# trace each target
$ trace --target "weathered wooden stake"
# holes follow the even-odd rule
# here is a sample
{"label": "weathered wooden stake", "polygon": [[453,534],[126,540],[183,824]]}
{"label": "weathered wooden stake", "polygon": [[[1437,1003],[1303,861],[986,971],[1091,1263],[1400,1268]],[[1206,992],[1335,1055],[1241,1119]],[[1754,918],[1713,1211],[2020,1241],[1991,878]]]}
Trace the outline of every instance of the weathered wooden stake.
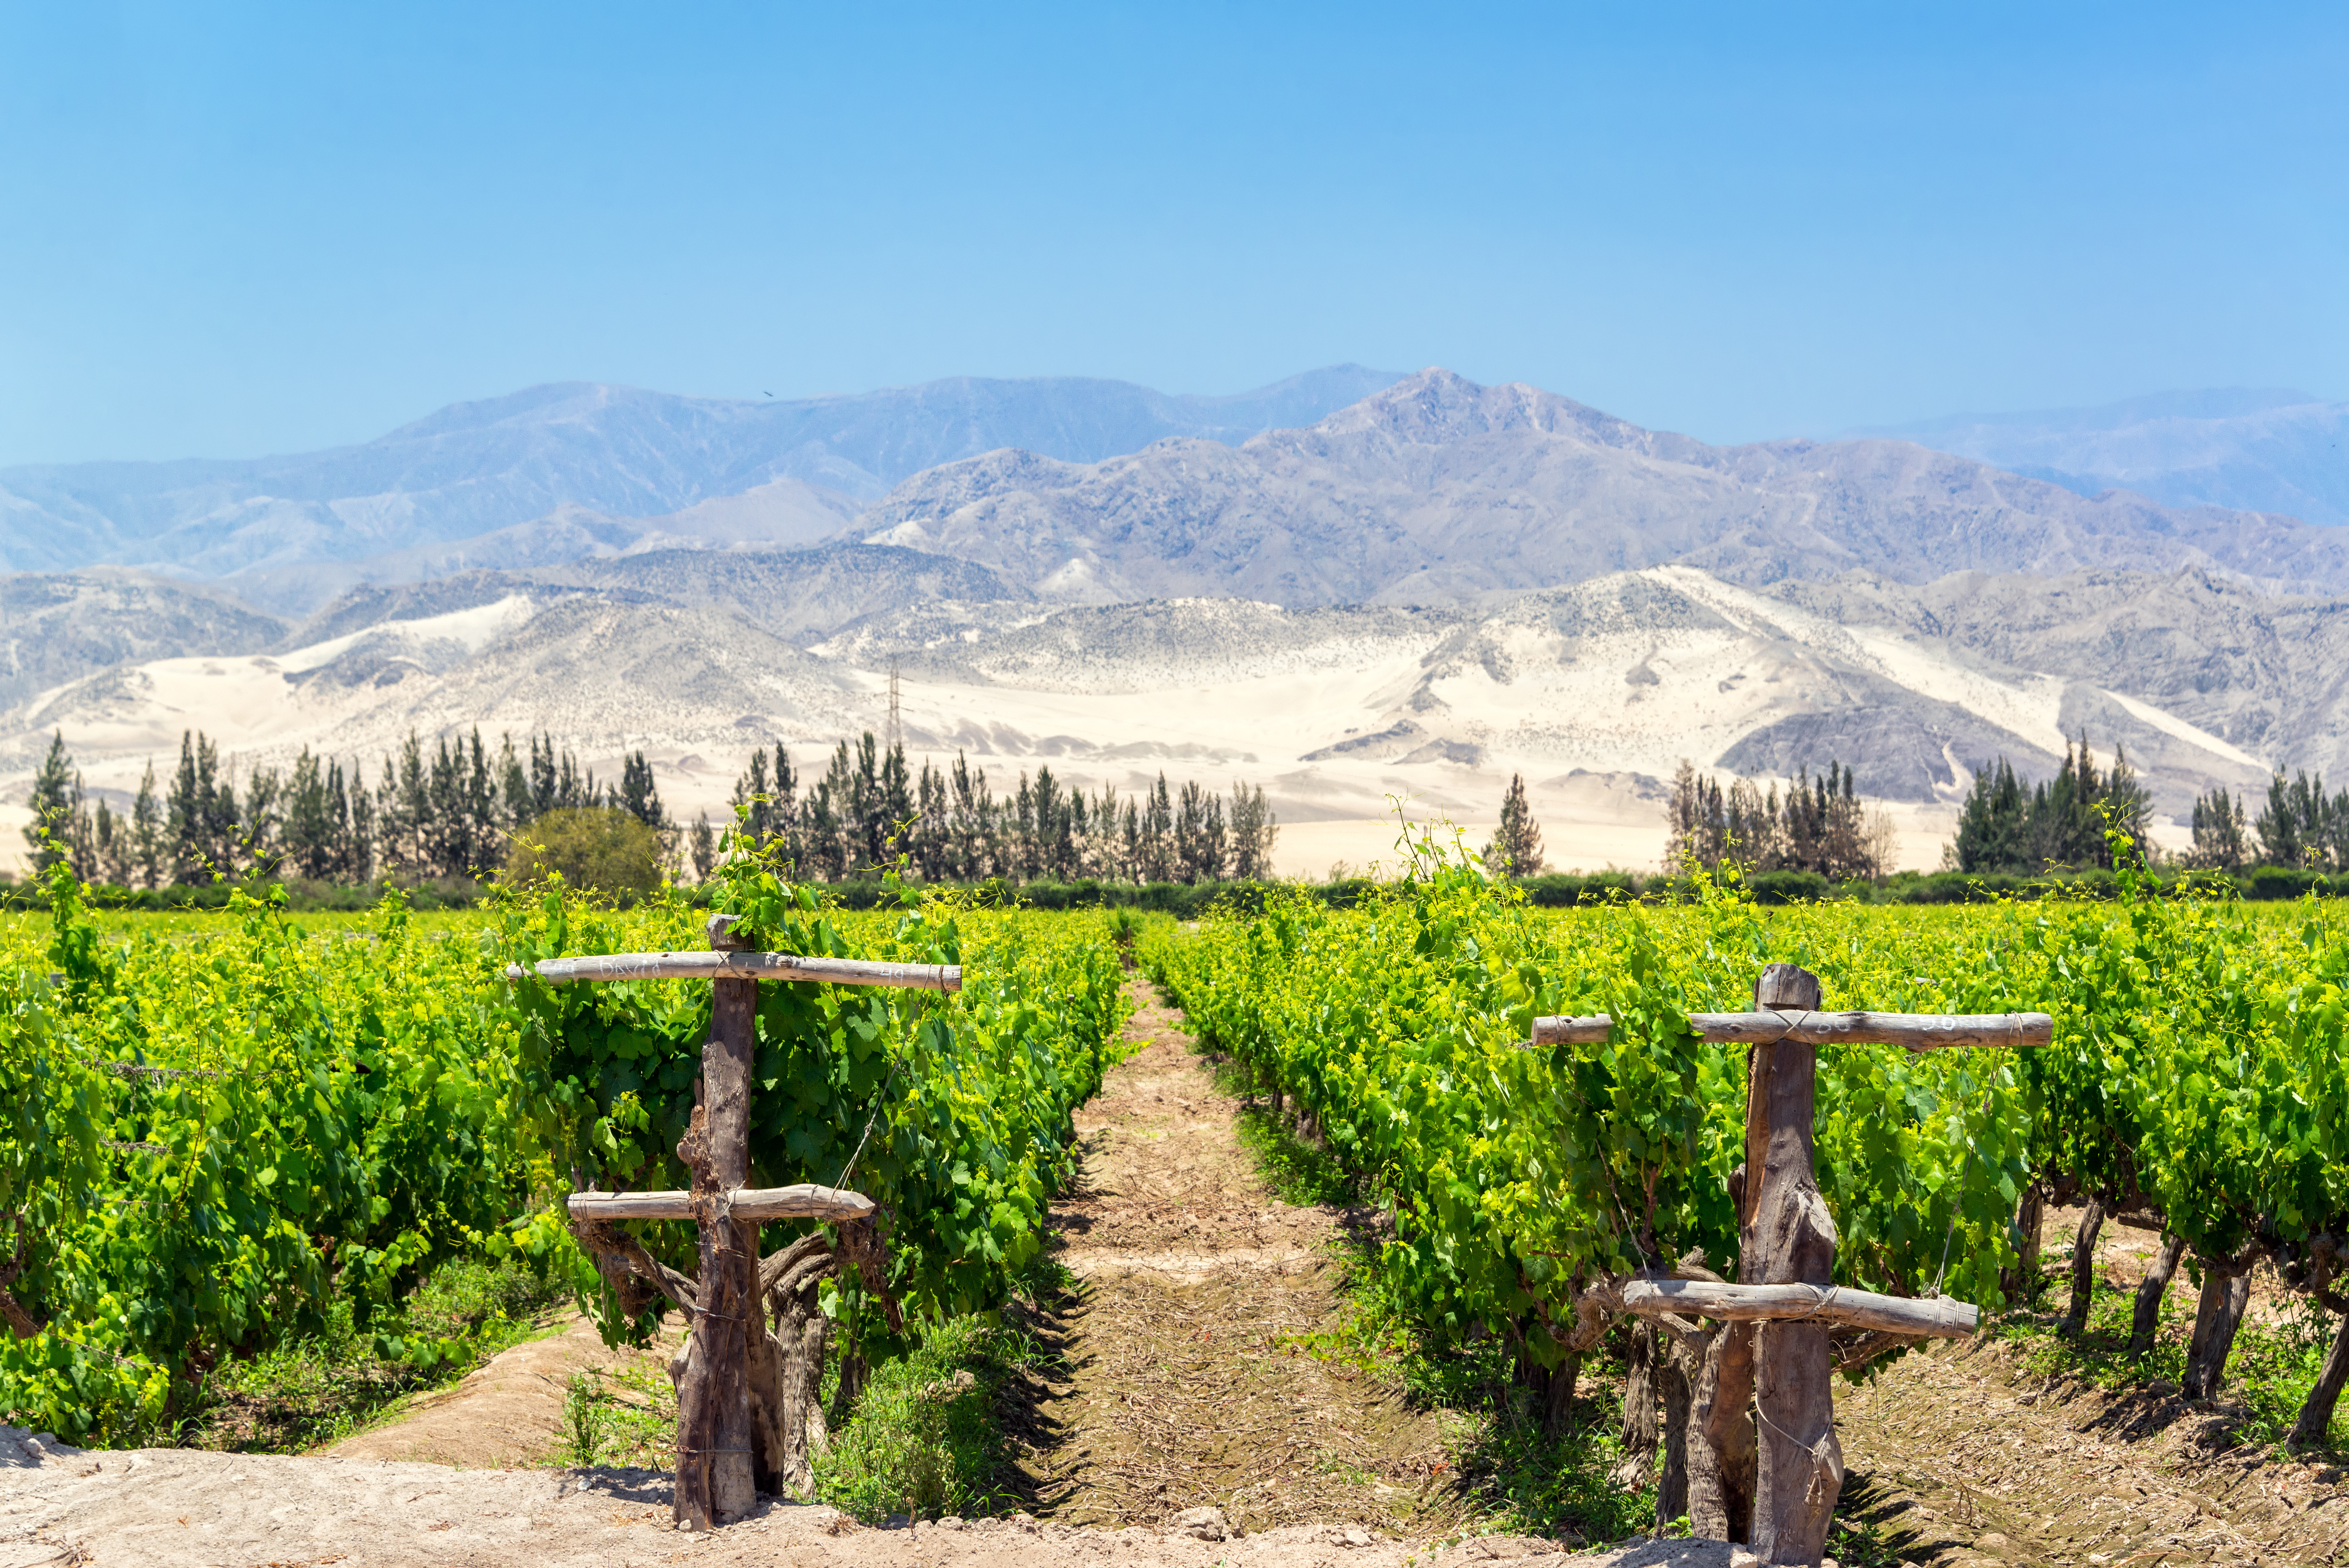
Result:
{"label": "weathered wooden stake", "polygon": [[[1765,1564],[1817,1564],[1845,1469],[1834,1429],[1828,1329],[1826,1324],[1791,1317],[1756,1325],[1754,1353],[1758,1450],[1752,1547]],[[1756,1044],[1750,1057],[1746,1149],[1746,1202],[1739,1271],[1741,1284],[1831,1285],[1837,1237],[1833,1222],[1815,1181],[1813,1136],[1816,1046],[1788,1037]],[[1773,964],[1764,969],[1754,989],[1754,1009],[1800,1015],[1820,1009],[1822,994],[1817,977],[1794,965]]]}
{"label": "weathered wooden stake", "polygon": [[1733,1542],[1751,1542],[1757,1455],[1752,1405],[1754,1382],[1754,1347],[1757,1324],[1723,1322],[1713,1330],[1692,1402],[1690,1423],[1697,1440],[1690,1445],[1689,1511],[1696,1534]]}
{"label": "weathered wooden stake", "polygon": [[[703,1050],[698,1140],[688,1134],[695,1210],[700,1238],[698,1306],[691,1326],[692,1342],[678,1385],[678,1453],[673,1516],[682,1529],[703,1530],[744,1517],[755,1509],[750,1371],[751,1338],[764,1334],[757,1289],[758,1224],[731,1218],[730,1194],[747,1184],[750,1088],[755,1043],[756,979],[723,978],[712,981],[712,1025]],[[729,916],[715,915],[708,924],[712,950],[737,951]]]}

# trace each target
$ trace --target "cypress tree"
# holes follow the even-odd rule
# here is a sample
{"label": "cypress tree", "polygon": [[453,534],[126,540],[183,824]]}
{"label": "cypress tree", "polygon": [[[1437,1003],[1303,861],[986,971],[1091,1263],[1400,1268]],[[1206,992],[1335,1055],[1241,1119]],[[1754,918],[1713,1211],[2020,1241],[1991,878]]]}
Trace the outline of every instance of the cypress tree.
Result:
{"label": "cypress tree", "polygon": [[1485,851],[1484,864],[1488,874],[1498,877],[1526,878],[1539,874],[1545,863],[1540,831],[1530,811],[1522,774],[1514,774],[1505,795],[1495,834]]}
{"label": "cypress tree", "polygon": [[150,759],[147,762],[132,809],[131,838],[140,886],[151,889],[157,886],[165,849],[162,811],[156,796],[154,769]]}
{"label": "cypress tree", "polygon": [[59,861],[69,858],[81,791],[79,779],[64,743],[61,729],[57,731],[36,779],[30,801],[31,820],[24,830],[36,872],[44,872]]}

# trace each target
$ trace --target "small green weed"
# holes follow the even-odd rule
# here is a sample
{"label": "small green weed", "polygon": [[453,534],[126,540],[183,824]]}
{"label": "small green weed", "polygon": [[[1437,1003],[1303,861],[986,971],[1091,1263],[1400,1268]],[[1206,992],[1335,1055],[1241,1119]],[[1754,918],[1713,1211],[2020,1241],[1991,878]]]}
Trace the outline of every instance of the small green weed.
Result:
{"label": "small green weed", "polygon": [[600,1392],[595,1379],[583,1372],[574,1372],[568,1380],[564,1412],[564,1429],[570,1465],[582,1469],[595,1465],[605,1439],[609,1422],[608,1411],[597,1396]]}
{"label": "small green weed", "polygon": [[673,1463],[677,1439],[676,1392],[660,1357],[630,1357],[612,1368],[574,1375],[568,1384],[564,1408],[566,1462],[583,1467],[592,1464],[666,1468]]}
{"label": "small green weed", "polygon": [[967,1315],[927,1329],[910,1354],[875,1368],[850,1418],[816,1466],[817,1497],[866,1523],[879,1523],[898,1513],[916,1518],[982,1515],[1017,1505],[1009,1485],[1013,1456],[994,1407],[1005,1383],[1041,1357],[1040,1346],[1017,1328]]}
{"label": "small green weed", "polygon": [[[1267,1109],[1251,1105],[1239,1113],[1236,1125],[1241,1144],[1252,1155],[1259,1173],[1278,1198],[1291,1204],[1350,1206],[1361,1201],[1361,1182],[1327,1151],[1303,1140]],[[1247,1095],[1243,1071],[1235,1064],[1225,1062],[1216,1068],[1217,1088],[1236,1096]]]}

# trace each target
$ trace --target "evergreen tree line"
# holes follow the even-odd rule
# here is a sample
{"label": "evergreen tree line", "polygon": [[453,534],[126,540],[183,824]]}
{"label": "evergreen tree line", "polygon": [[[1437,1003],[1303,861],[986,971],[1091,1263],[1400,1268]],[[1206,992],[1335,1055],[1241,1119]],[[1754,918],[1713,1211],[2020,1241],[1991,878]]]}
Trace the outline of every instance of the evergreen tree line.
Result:
{"label": "evergreen tree line", "polygon": [[2271,781],[2264,808],[2249,821],[2242,799],[2221,789],[2196,798],[2191,816],[2192,841],[2185,858],[2192,866],[2237,871],[2251,863],[2340,872],[2349,872],[2349,789],[2326,797],[2321,776],[2302,771],[2289,782],[2280,769]]}
{"label": "evergreen tree line", "polygon": [[2152,858],[2147,830],[2151,799],[2117,743],[2110,769],[2098,770],[2084,727],[2076,745],[2067,743],[2064,758],[2053,779],[2026,783],[2003,758],[1977,772],[1961,808],[1957,833],[1944,856],[1946,867],[1970,874],[2033,874],[2115,868],[2113,832],[2121,835],[2139,861]]}
{"label": "evergreen tree line", "polygon": [[1152,789],[1123,797],[1112,786],[1093,794],[1065,785],[1043,764],[1000,797],[962,752],[943,770],[927,759],[912,774],[902,744],[884,748],[868,733],[834,748],[824,773],[804,787],[784,747],[753,753],[732,794],[737,827],[716,830],[704,815],[689,833],[689,856],[697,877],[708,877],[737,830],[761,846],[780,845],[782,858],[811,880],[839,882],[879,874],[904,856],[913,875],[926,882],[1101,881],[1189,883],[1268,878],[1278,823],[1261,789],[1235,784],[1228,798],[1192,779],[1173,789],[1163,770]]}
{"label": "evergreen tree line", "polygon": [[104,798],[91,803],[61,736],[56,735],[34,785],[26,838],[38,870],[65,858],[83,881],[132,888],[192,884],[250,874],[360,884],[382,878],[472,878],[502,865],[514,832],[557,810],[601,809],[627,811],[676,845],[678,830],[663,810],[649,763],[641,751],[626,756],[620,781],[601,784],[549,735],[528,738],[526,762],[506,735],[493,756],[476,727],[468,738],[440,738],[429,753],[413,730],[368,787],[361,766],[303,750],[288,770],[254,767],[240,784],[213,741],[200,731],[184,732],[177,767],[160,787],[150,760],[128,813],[117,813]]}
{"label": "evergreen tree line", "polygon": [[1878,878],[1889,872],[1893,851],[1889,824],[1880,812],[1871,819],[1857,794],[1852,772],[1832,759],[1826,773],[1815,777],[1800,768],[1782,800],[1775,782],[1765,789],[1750,779],[1735,779],[1725,791],[1718,780],[1700,777],[1690,760],[1682,758],[1665,810],[1671,834],[1664,865],[1673,872],[1693,861],[1712,870],[1731,862],[1750,871],[1800,871],[1818,873],[1837,882]]}

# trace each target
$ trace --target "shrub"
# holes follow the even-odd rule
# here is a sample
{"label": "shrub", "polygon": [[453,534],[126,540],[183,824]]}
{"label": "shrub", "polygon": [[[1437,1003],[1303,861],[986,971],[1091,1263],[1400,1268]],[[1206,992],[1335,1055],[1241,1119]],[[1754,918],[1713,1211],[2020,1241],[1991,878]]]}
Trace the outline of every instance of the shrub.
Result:
{"label": "shrub", "polygon": [[517,832],[503,874],[510,884],[527,885],[544,881],[549,872],[559,872],[569,885],[611,893],[652,892],[660,882],[661,843],[655,830],[624,810],[592,808],[557,810],[545,814]]}

